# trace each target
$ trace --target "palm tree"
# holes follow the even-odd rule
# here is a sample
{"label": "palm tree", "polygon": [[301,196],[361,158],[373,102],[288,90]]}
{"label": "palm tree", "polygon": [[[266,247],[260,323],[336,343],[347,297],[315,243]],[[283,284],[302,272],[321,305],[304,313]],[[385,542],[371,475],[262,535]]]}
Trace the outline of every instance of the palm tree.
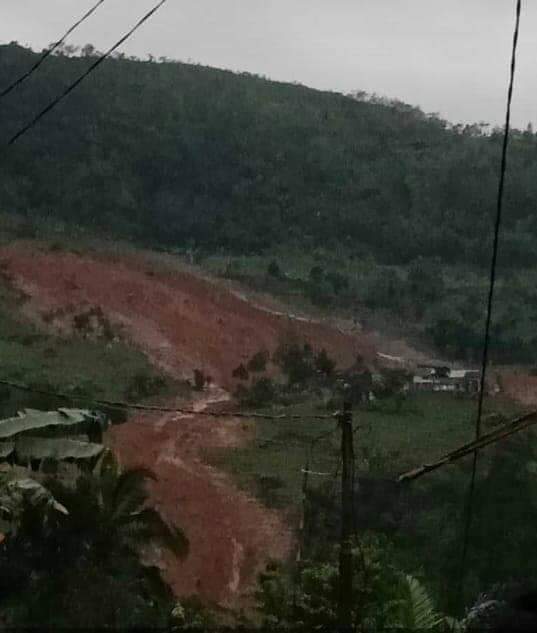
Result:
{"label": "palm tree", "polygon": [[75,484],[70,485],[56,477],[45,480],[43,487],[52,500],[46,530],[33,512],[23,511],[17,535],[0,546],[0,599],[2,606],[17,605],[11,623],[18,626],[50,626],[54,628],[79,626],[123,628],[167,621],[174,599],[155,568],[143,566],[139,559],[140,547],[156,540],[182,558],[188,551],[188,540],[181,530],[167,524],[158,513],[147,505],[147,481],[156,478],[150,471],[139,469],[122,471],[112,453],[105,450],[93,472],[79,475]]}
{"label": "palm tree", "polygon": [[[129,549],[133,552],[138,552],[140,547],[151,542],[157,542],[172,551],[176,556],[183,558],[187,555],[189,547],[188,540],[182,530],[167,523],[156,510],[148,506],[147,482],[156,479],[155,475],[147,469],[139,468],[122,471],[113,453],[108,450],[103,453],[91,475],[81,475],[78,479],[74,490],[70,490],[64,486],[55,494],[69,507],[70,513],[65,522],[88,540],[87,544],[104,553],[112,546]],[[56,487],[52,483],[52,491]]]}
{"label": "palm tree", "polygon": [[24,516],[25,512],[31,512],[43,528],[47,526],[52,514],[57,513],[68,515],[68,511],[54,496],[50,490],[37,481],[28,477],[19,477],[7,471],[0,476],[0,544],[10,537],[16,537]]}

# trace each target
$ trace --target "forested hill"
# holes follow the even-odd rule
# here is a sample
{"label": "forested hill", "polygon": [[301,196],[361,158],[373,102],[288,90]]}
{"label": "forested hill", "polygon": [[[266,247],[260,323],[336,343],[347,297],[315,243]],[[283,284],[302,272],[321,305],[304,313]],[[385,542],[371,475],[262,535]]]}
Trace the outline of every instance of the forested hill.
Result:
{"label": "forested hill", "polygon": [[[188,244],[248,253],[263,251],[284,243],[309,249],[317,244],[372,256],[384,263],[406,263],[420,256],[438,255],[447,262],[483,263],[489,256],[488,236],[494,211],[501,141],[500,133],[482,134],[480,126],[455,127],[404,104],[316,91],[299,85],[272,82],[259,77],[180,63],[160,63],[117,58],[108,60],[48,116],[13,146],[1,151],[0,211],[59,218],[152,243],[179,246]],[[533,242],[537,229],[537,140],[531,131],[515,133],[510,158],[502,249],[509,264],[533,263]],[[1,143],[11,136],[95,60],[91,49],[82,57],[53,56],[25,84],[0,102]],[[0,89],[30,67],[37,55],[17,45],[0,46]]]}

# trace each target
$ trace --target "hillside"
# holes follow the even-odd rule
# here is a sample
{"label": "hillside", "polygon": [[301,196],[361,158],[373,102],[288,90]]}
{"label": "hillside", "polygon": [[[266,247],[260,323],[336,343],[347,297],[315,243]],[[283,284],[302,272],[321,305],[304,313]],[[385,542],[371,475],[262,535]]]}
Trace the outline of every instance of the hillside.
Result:
{"label": "hillside", "polygon": [[[264,291],[344,312],[381,331],[386,327],[437,348],[443,356],[476,363],[482,348],[483,315],[502,133],[484,134],[485,126],[453,126],[412,106],[359,94],[351,97],[195,65],[116,58],[107,61],[50,114],[0,157],[0,229],[16,216],[15,229],[7,237],[40,237],[50,227],[85,227],[92,234],[130,240],[149,247],[194,252],[198,263],[207,263],[214,271]],[[513,132],[509,160],[491,360],[533,364],[537,353],[537,291],[533,245],[537,231],[534,213],[537,201],[537,139],[531,130]],[[6,140],[93,62],[95,52],[86,46],[81,57],[55,55],[23,86],[0,103],[0,130]],[[34,52],[14,44],[0,47],[0,85],[7,84],[35,61]]]}
{"label": "hillside", "polygon": [[[178,63],[159,63],[116,58],[107,61],[44,121],[1,156],[0,210],[84,224],[149,243],[177,246],[196,245],[210,251],[223,250],[239,253],[263,252],[283,243],[306,250],[321,245],[360,257],[369,254],[382,263],[403,264],[421,256],[438,256],[447,262],[482,264],[487,261],[501,139],[497,132],[485,137],[479,126],[453,127],[406,104],[316,91],[302,86],[272,82],[255,76]],[[510,159],[503,244],[504,261],[512,265],[533,263],[532,240],[537,231],[533,216],[537,200],[537,185],[533,176],[537,160],[537,141],[531,132],[516,134]],[[0,130],[6,140],[92,62],[91,51],[84,57],[54,56],[27,82],[0,104]],[[6,85],[33,64],[35,53],[14,44],[0,47],[0,85]]]}

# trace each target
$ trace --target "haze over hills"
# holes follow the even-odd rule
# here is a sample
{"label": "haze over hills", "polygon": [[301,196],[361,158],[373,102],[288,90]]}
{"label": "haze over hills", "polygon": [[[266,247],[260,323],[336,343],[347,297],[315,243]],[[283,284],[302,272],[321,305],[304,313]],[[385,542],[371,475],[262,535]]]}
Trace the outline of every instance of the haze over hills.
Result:
{"label": "haze over hills", "polygon": [[[172,246],[193,244],[206,249],[245,253],[261,252],[286,242],[304,250],[320,245],[361,255],[370,254],[383,263],[407,263],[419,256],[437,256],[446,262],[486,263],[489,256],[489,233],[494,206],[501,139],[497,132],[485,136],[479,126],[453,127],[406,104],[315,91],[298,85],[275,83],[258,77],[179,63],[157,63],[117,59],[109,60],[43,121],[1,157],[0,209],[7,211],[86,224],[114,234]],[[534,171],[537,160],[537,143],[531,131],[514,134],[507,187],[503,255],[510,265],[533,263],[532,244],[537,228],[533,215],[537,200]],[[6,140],[92,62],[90,49],[81,57],[55,56],[18,90],[0,103],[2,136]],[[0,82],[3,87],[33,64],[37,54],[14,44],[0,47]]]}

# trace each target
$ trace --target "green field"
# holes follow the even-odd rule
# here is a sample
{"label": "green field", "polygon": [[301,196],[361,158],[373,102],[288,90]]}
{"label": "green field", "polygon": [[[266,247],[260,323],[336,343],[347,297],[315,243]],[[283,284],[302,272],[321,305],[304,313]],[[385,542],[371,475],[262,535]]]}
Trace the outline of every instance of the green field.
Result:
{"label": "green field", "polygon": [[[421,394],[409,398],[398,414],[388,401],[376,407],[354,410],[356,463],[358,473],[392,477],[414,467],[430,461],[457,446],[472,439],[475,432],[473,423],[477,404],[475,400],[440,394]],[[263,498],[266,503],[280,507],[295,505],[301,502],[302,470],[311,452],[310,469],[318,472],[335,473],[339,462],[339,436],[336,423],[331,420],[297,420],[255,421],[255,439],[246,446],[213,453],[210,458],[233,474],[240,484]],[[498,411],[506,415],[516,412],[516,405],[503,401],[489,401],[485,408],[485,414]],[[327,412],[310,403],[291,407],[286,412],[296,414],[318,414]],[[333,430],[333,434],[320,440],[310,449],[312,441]]]}
{"label": "green field", "polygon": [[[24,300],[0,279],[0,379],[22,383],[42,390],[58,391],[72,395],[72,403],[83,407],[82,397],[136,401],[147,397],[180,391],[186,386],[176,384],[153,369],[144,354],[124,342],[85,338],[80,335],[65,337],[45,333],[19,313]],[[3,388],[0,394],[1,415],[11,415],[14,409],[29,406],[40,408],[65,405],[65,401],[49,399]]]}
{"label": "green field", "polygon": [[[423,581],[446,612],[457,613],[458,587],[466,501],[472,461],[471,456],[401,487],[402,498],[391,507],[390,495],[396,485],[385,485],[407,470],[432,461],[446,452],[473,438],[477,401],[443,394],[421,394],[407,400],[399,414],[388,401],[378,410],[354,410],[356,467],[358,476],[381,482],[377,498],[367,499],[367,505],[356,508],[357,515],[374,530],[386,534],[393,544],[394,563]],[[483,450],[479,458],[472,524],[463,598],[467,605],[482,591],[508,578],[533,577],[537,557],[533,554],[533,527],[537,518],[537,480],[534,476],[537,453],[536,431],[528,430],[507,441]],[[334,432],[317,443],[311,453],[310,469],[327,475],[310,475],[308,483],[308,493],[321,493],[321,497],[313,496],[315,513],[309,533],[317,543],[312,546],[324,548],[338,540],[337,522],[339,491],[339,435],[332,421],[256,421],[254,440],[245,447],[212,453],[210,459],[229,472],[239,484],[269,505],[283,511],[295,521],[302,506],[302,475],[311,441],[330,430]],[[496,412],[508,418],[520,410],[514,403],[496,399],[487,399],[484,415]],[[314,404],[291,407],[292,413],[320,413]],[[491,430],[485,416],[484,431]]]}

